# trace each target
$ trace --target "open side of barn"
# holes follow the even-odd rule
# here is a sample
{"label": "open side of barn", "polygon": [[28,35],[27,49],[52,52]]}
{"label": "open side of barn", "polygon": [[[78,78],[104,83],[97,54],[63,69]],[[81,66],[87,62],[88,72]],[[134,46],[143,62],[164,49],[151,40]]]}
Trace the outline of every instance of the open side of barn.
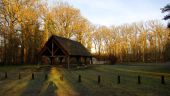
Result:
{"label": "open side of barn", "polygon": [[40,57],[46,56],[47,57],[50,59],[51,65],[54,65],[56,60],[59,61],[60,64],[64,62],[68,64],[64,64],[62,65],[67,65],[67,68],[70,68],[70,64],[72,64],[70,62],[73,58],[77,61],[73,63],[77,63],[77,66],[82,66],[84,64],[86,65],[88,63],[92,64],[93,63],[92,60],[92,56],[90,52],[79,42],[75,41],[65,38],[57,36],[53,36],[55,35],[51,36],[45,44],[43,48],[41,50],[39,56]]}

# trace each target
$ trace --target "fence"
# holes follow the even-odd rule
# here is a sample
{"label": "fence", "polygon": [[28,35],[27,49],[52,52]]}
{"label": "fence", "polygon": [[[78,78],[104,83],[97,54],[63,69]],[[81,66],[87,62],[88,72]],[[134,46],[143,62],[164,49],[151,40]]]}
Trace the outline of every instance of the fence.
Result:
{"label": "fence", "polygon": [[[3,75],[1,72],[0,76],[0,80],[5,80],[9,79],[8,73],[9,74],[8,72],[4,72]],[[106,79],[101,77],[103,76],[99,75],[95,75],[97,76],[93,78],[97,78],[96,79],[97,84],[101,84],[102,82],[102,80]],[[142,76],[138,75],[136,78],[137,84],[142,84]],[[166,84],[165,80],[165,76],[163,75],[161,76],[160,77],[160,84]],[[117,84],[121,84],[122,80],[121,82],[121,78],[124,76],[117,75]],[[82,76],[83,75],[78,75],[77,78],[78,76],[77,81],[79,83],[83,83]],[[35,74],[36,73],[31,73],[31,78],[29,79],[34,80],[36,79]],[[25,77],[20,73],[17,73],[19,74],[14,76],[18,76],[18,78],[19,80],[23,78],[21,77]],[[49,77],[48,74],[44,74],[43,78],[44,76],[44,80],[48,80]],[[65,80],[64,79],[64,75],[61,75],[60,78],[61,81]]]}

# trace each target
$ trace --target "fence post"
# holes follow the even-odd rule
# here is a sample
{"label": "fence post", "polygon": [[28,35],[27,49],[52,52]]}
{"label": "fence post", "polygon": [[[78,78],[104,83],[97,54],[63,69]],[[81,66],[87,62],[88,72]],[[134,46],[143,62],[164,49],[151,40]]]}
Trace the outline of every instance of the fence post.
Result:
{"label": "fence post", "polygon": [[138,76],[138,84],[141,84],[141,78],[142,77]]}
{"label": "fence post", "polygon": [[98,76],[98,84],[100,84],[101,80],[101,76],[99,74]]}
{"label": "fence post", "polygon": [[19,76],[18,78],[21,79],[21,74],[19,73],[18,77]]}
{"label": "fence post", "polygon": [[48,74],[45,74],[45,80],[49,79],[48,78]]}
{"label": "fence post", "polygon": [[165,80],[164,76],[161,76],[161,84],[165,84]]}
{"label": "fence post", "polygon": [[81,79],[81,75],[80,76],[79,74],[78,79],[79,84],[82,80]]}
{"label": "fence post", "polygon": [[6,71],[5,73],[5,79],[9,78],[8,77],[8,75]]}
{"label": "fence post", "polygon": [[34,80],[34,73],[32,73],[32,80]]}
{"label": "fence post", "polygon": [[119,74],[117,79],[119,81],[116,83],[120,84],[120,75]]}

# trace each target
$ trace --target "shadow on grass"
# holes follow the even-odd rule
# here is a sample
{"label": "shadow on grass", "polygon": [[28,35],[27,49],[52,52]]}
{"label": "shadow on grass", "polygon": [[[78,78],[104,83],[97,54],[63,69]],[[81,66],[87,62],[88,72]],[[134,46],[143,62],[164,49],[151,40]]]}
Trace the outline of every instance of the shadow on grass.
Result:
{"label": "shadow on grass", "polygon": [[58,88],[54,82],[49,82],[46,87],[47,88],[42,88],[44,89],[46,89],[42,91],[40,95],[41,96],[56,96],[56,91]]}
{"label": "shadow on grass", "polygon": [[[30,68],[23,74],[22,75],[22,79],[18,80],[9,78],[5,80],[0,81],[0,85],[4,87],[0,87],[0,96],[142,96],[146,95],[153,96],[169,96],[170,92],[169,90],[170,86],[169,84],[170,80],[169,78],[166,78],[166,83],[168,84],[164,85],[160,84],[160,78],[155,77],[153,76],[149,76],[144,74],[140,74],[142,77],[141,85],[137,84],[137,77],[138,73],[126,71],[116,70],[119,67],[103,66],[94,66],[87,69],[74,70],[72,69],[68,70],[64,68],[58,67],[53,66],[52,68],[51,65],[48,69],[48,67],[37,69],[35,73],[35,77],[34,80],[31,80],[31,74],[33,71],[28,72]],[[121,77],[121,83],[117,85],[117,78],[118,72]],[[97,82],[97,76],[101,74],[101,82],[99,85]],[[81,75],[82,77],[82,82],[78,82],[78,76]],[[45,74],[48,74],[48,79],[45,79]],[[63,76],[63,80],[61,80],[60,76]]]}
{"label": "shadow on grass", "polygon": [[[48,82],[47,78],[44,76],[47,74],[49,75],[50,70],[49,66],[48,68],[45,68],[41,69],[43,68],[36,70],[36,71],[34,75],[34,79],[30,78],[30,79],[24,89],[24,90],[20,96],[55,96],[55,91],[57,90],[57,86],[52,82]],[[30,76],[31,78],[31,73]]]}

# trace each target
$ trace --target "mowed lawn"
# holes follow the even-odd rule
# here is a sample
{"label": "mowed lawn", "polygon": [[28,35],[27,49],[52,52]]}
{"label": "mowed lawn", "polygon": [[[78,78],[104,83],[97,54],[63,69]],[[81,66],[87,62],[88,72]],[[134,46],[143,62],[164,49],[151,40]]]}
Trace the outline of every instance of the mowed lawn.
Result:
{"label": "mowed lawn", "polygon": [[[83,69],[72,69],[68,70],[64,68],[57,66],[6,66],[0,67],[0,96],[170,96],[170,65],[166,64],[139,64],[131,64],[125,65],[91,65],[87,67],[89,68]],[[161,84],[161,77],[163,74],[165,77],[165,84]],[[141,76],[141,84],[138,84],[138,76]],[[102,76],[101,77],[100,84],[98,84],[98,75]],[[81,82],[78,82],[78,76],[81,75]],[[117,80],[118,74],[120,77],[120,84],[118,84],[118,78]],[[8,74],[7,78],[5,78],[5,72],[9,73]],[[34,80],[32,80],[32,73],[34,73]],[[45,76],[48,73],[48,77],[46,80]],[[20,73],[21,77],[19,80],[19,74]]]}

